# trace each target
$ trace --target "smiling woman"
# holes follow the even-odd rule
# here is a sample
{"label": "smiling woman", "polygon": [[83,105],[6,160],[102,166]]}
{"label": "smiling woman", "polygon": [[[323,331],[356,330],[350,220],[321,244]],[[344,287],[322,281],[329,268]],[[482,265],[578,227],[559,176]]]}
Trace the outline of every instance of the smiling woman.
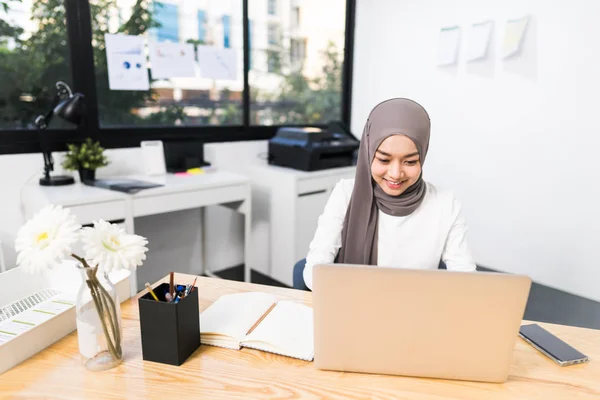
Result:
{"label": "smiling woman", "polygon": [[387,266],[402,268],[429,269],[438,268],[441,259],[449,270],[474,271],[475,266],[470,253],[466,238],[467,227],[458,202],[451,193],[424,181],[422,170],[429,146],[430,126],[429,116],[423,107],[412,100],[399,98],[385,101],[376,106],[370,114],[364,130],[360,146],[355,180],[341,180],[333,191],[323,213],[319,219],[317,230],[309,250],[303,275],[307,288],[312,288],[312,269],[315,264],[337,263]]}
{"label": "smiling woman", "polygon": [[421,166],[418,152],[414,143],[411,139],[403,135],[393,135],[385,139],[376,151],[376,155],[371,166],[371,172],[374,182],[378,184],[384,192],[392,196],[399,196],[408,188],[414,184],[419,178],[421,174]]}

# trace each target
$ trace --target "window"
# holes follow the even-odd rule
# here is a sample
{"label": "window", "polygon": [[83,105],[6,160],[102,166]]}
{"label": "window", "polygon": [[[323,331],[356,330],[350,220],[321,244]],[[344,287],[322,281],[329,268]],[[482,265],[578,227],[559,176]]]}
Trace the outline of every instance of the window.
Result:
{"label": "window", "polygon": [[178,6],[174,4],[155,2],[154,12],[153,16],[157,24],[156,33],[156,37],[158,41],[165,41],[178,42],[179,38],[179,31],[178,27],[179,23],[178,12]]}
{"label": "window", "polygon": [[278,45],[279,43],[279,28],[278,24],[269,24],[268,29],[268,44],[271,45]]}
{"label": "window", "polygon": [[268,51],[267,55],[268,59],[267,64],[267,70],[269,73],[273,73],[277,74],[281,73],[281,62],[280,53],[276,51]]}
{"label": "window", "polygon": [[[242,125],[243,55],[242,18],[233,19],[230,15],[234,8],[241,10],[243,0],[231,0],[229,5],[217,4],[215,8],[206,7],[215,4],[201,0],[177,0],[149,5],[145,2],[127,0],[115,1],[125,19],[122,25],[110,18],[117,13],[103,6],[104,0],[93,0],[91,9],[99,122],[101,128],[123,128],[173,126]],[[174,43],[187,43],[192,45],[194,50],[193,76],[154,79],[151,63],[149,66],[150,90],[112,90],[109,86],[105,39],[104,34],[118,32],[145,37],[144,46],[149,50],[151,42],[168,40]],[[236,54],[233,79],[211,79],[202,68],[202,64],[198,59],[198,46],[212,45],[218,48],[231,48]],[[222,39],[215,40],[214,32],[223,31]],[[232,32],[237,32],[238,36],[233,40]],[[234,31],[232,25],[239,28]]]}
{"label": "window", "polygon": [[297,7],[292,7],[292,14],[291,12],[292,17],[291,22],[292,28],[298,28],[300,25],[300,7],[296,6]]}
{"label": "window", "polygon": [[[253,70],[249,73],[250,95],[250,119],[252,124],[263,125],[302,124],[320,124],[342,119],[342,71],[344,66],[345,16],[346,0],[304,0],[300,3],[296,2],[279,3],[279,14],[286,18],[274,19],[261,16],[260,0],[249,0],[249,15],[255,21],[254,28],[255,32],[266,32],[266,43],[253,42]],[[268,14],[271,14],[275,2],[269,1]]]}
{"label": "window", "polygon": [[206,14],[204,10],[198,10],[197,12],[198,28],[198,40],[203,44],[206,40]]}
{"label": "window", "polygon": [[231,19],[229,15],[225,15],[222,17],[223,31],[223,47],[226,48],[230,48],[231,23]]}
{"label": "window", "polygon": [[273,16],[277,15],[277,0],[268,0],[268,14]]}
{"label": "window", "polygon": [[305,59],[306,47],[306,39],[290,39],[290,63],[292,69],[301,69]]}
{"label": "window", "polygon": [[[339,119],[349,123],[352,40],[352,33],[345,34],[345,26],[353,26],[354,9],[345,16],[345,4],[354,5],[354,0],[292,0],[288,1],[234,0],[0,0],[0,154],[35,152],[40,151],[40,136],[31,126],[36,117],[49,111],[56,92],[56,83],[62,81],[84,95],[87,112],[83,126],[77,127],[54,117],[48,130],[47,143],[54,151],[65,150],[65,144],[88,136],[98,139],[107,148],[138,146],[141,140],[178,138],[185,139],[197,138],[207,142],[237,140],[269,139],[281,124],[320,124]],[[115,73],[119,68],[138,72],[135,78],[144,85],[127,87],[123,84],[134,80],[121,79],[121,86],[115,84]],[[135,42],[134,50],[114,47],[115,40],[122,44]],[[172,54],[191,55],[185,63]],[[139,60],[112,61],[130,57],[133,53]],[[188,65],[184,72],[164,72],[177,70],[182,65]],[[342,70],[347,74],[342,88]],[[107,50],[111,60],[111,69],[108,65]],[[244,48],[249,48],[249,54],[244,57]],[[249,62],[244,72],[244,58]]]}
{"label": "window", "polygon": [[[62,81],[72,86],[72,78],[69,47],[67,43],[66,18],[66,11],[61,1],[53,1],[41,2],[0,0],[0,130],[13,129],[21,130],[34,128],[32,124],[36,117],[49,111],[56,91],[55,86],[56,81]],[[55,117],[48,129],[71,129],[75,127]]]}

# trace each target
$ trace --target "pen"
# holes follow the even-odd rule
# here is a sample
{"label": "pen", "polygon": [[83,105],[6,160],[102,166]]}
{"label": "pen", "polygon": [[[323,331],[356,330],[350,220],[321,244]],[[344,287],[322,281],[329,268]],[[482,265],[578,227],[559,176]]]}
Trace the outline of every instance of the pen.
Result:
{"label": "pen", "polygon": [[156,295],[148,282],[146,282],[145,285],[149,292],[156,301],[159,301],[158,297]]}
{"label": "pen", "polygon": [[179,292],[177,296],[174,300],[173,302],[176,303],[178,303],[183,296],[184,295],[183,292]]}

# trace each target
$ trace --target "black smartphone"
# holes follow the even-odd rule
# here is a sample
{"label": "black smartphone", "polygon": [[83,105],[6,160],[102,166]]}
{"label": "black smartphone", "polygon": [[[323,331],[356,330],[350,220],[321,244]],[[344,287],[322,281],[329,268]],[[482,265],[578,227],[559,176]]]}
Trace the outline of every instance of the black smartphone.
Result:
{"label": "black smartphone", "polygon": [[589,361],[588,357],[540,326],[536,324],[528,324],[520,327],[519,333],[521,337],[535,348],[553,360],[561,366],[565,366],[582,363]]}

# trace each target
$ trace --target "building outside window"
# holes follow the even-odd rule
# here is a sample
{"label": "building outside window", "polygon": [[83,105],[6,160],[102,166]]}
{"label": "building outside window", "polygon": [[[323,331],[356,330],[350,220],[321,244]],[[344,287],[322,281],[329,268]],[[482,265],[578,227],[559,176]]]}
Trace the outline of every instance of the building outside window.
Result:
{"label": "building outside window", "polygon": [[156,37],[159,42],[165,41],[178,42],[179,40],[179,25],[178,8],[175,4],[155,2],[154,5],[154,17],[158,25],[156,29]]}
{"label": "building outside window", "polygon": [[290,0],[268,1],[266,17],[264,0],[249,0],[249,16],[254,22],[253,27],[254,35],[251,49],[253,68],[249,75],[251,123],[265,125],[324,123],[341,119],[342,87],[342,73],[345,35],[346,9],[346,0]]}

